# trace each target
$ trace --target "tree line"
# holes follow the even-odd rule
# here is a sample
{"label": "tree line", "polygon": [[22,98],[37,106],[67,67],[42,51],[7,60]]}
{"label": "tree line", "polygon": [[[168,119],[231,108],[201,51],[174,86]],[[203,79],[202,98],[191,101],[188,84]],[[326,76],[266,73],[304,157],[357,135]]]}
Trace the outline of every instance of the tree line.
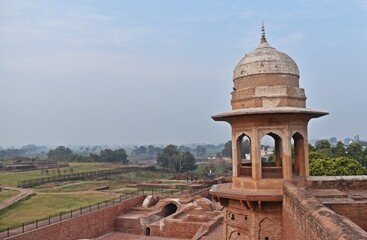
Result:
{"label": "tree line", "polygon": [[[148,145],[147,147],[143,146],[135,146],[131,154],[133,156],[156,157],[162,153],[163,149],[159,147],[156,147],[152,145]],[[198,145],[194,148],[191,148],[187,146],[183,145],[176,147],[178,151],[183,152],[189,152],[194,155],[201,157],[205,156],[207,149],[216,148],[218,147],[216,146],[208,144],[206,145]]]}
{"label": "tree line", "polygon": [[[330,140],[324,139],[317,141],[314,146],[309,143],[309,146],[310,176],[329,176],[352,175],[362,175],[367,174],[367,147],[364,148],[365,142],[358,141],[352,142],[347,145],[340,141],[337,141],[336,138],[331,138]],[[232,157],[232,140],[225,143],[223,150],[220,153],[221,156],[228,157]],[[249,154],[250,150],[249,142],[247,139],[242,142],[242,158],[246,158],[245,154]],[[292,157],[294,160],[294,146],[292,146]],[[262,148],[267,147],[262,145]]]}
{"label": "tree line", "polygon": [[117,163],[128,164],[127,155],[125,149],[121,148],[116,150],[106,149],[102,150],[99,154],[91,153],[87,156],[83,156],[75,153],[69,148],[63,146],[59,146],[53,150],[49,150],[48,155],[47,153],[48,160],[52,161],[65,162],[102,162]]}
{"label": "tree line", "polygon": [[190,151],[180,151],[180,150],[177,146],[173,145],[167,145],[157,156],[157,163],[161,168],[177,172],[185,172],[193,170],[197,169],[196,168],[196,162],[195,158]]}
{"label": "tree line", "polygon": [[363,149],[363,145],[359,142],[353,142],[348,145],[346,145],[340,141],[339,141],[334,145],[332,145],[329,140],[325,139],[316,142],[314,146],[310,144],[309,145],[310,175],[317,176],[329,176],[352,175],[363,175],[367,174],[367,148]]}

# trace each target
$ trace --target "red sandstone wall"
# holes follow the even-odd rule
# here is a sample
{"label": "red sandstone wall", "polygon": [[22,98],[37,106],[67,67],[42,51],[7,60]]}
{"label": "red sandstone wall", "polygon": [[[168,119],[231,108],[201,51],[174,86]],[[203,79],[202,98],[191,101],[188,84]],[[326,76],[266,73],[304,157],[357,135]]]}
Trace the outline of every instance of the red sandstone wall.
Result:
{"label": "red sandstone wall", "polygon": [[367,203],[366,203],[360,202],[362,203],[357,203],[339,204],[335,204],[325,205],[328,207],[336,213],[344,216],[347,217],[359,226],[366,231],[367,231]]}
{"label": "red sandstone wall", "polygon": [[149,226],[151,230],[151,236],[168,237],[172,238],[176,238],[191,239],[202,225],[202,222],[185,222],[178,220],[170,219],[169,221],[163,220],[163,224],[158,225],[154,224]]}
{"label": "red sandstone wall", "polygon": [[115,217],[117,217],[136,205],[141,204],[145,197],[144,194],[127,200],[119,204],[112,206],[71,219],[60,222],[22,234],[7,238],[7,239],[12,240],[67,240],[89,238],[95,238],[113,231],[114,227]]}
{"label": "red sandstone wall", "polygon": [[297,187],[290,183],[285,182],[283,188],[283,214],[282,231],[283,239],[302,239],[315,240],[332,239],[330,240],[348,239],[352,240],[359,239],[367,239],[367,234],[364,230],[347,218],[339,215],[320,203],[317,199],[312,196],[305,190]]}
{"label": "red sandstone wall", "polygon": [[366,190],[367,188],[367,176],[323,176],[321,177],[311,176],[307,178],[307,182],[306,184],[307,188],[326,189],[333,189],[333,188],[337,189],[341,191],[346,190]]}
{"label": "red sandstone wall", "polygon": [[246,209],[239,201],[230,200],[228,205],[225,209],[224,214],[224,222],[223,239],[259,239],[278,240],[282,239],[281,234],[282,210],[281,202],[263,202],[261,211],[256,205],[254,210],[250,209]]}

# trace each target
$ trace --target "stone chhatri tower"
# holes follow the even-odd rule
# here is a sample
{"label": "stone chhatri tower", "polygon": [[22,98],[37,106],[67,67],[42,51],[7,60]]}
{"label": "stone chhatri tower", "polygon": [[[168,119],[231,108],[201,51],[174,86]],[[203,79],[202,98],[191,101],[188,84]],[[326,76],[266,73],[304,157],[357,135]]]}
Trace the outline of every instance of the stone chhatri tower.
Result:
{"label": "stone chhatri tower", "polygon": [[[260,239],[264,240],[277,239],[282,239],[282,190],[283,182],[295,178],[301,178],[309,175],[308,144],[307,126],[310,120],[328,114],[323,112],[307,109],[304,89],[299,87],[299,71],[296,62],[286,54],[281,52],[270,46],[266,40],[264,26],[262,26],[262,34],[259,46],[253,51],[242,58],[235,68],[233,74],[232,111],[219,114],[212,117],[215,121],[226,121],[232,126],[232,154],[233,174],[232,183],[217,185],[213,186],[210,192],[214,199],[224,205],[224,239]],[[268,134],[275,142],[273,162],[265,161],[261,156],[261,139]],[[243,137],[248,140],[250,148],[250,160],[243,160],[242,147]],[[294,144],[294,153],[292,157],[292,144]]]}

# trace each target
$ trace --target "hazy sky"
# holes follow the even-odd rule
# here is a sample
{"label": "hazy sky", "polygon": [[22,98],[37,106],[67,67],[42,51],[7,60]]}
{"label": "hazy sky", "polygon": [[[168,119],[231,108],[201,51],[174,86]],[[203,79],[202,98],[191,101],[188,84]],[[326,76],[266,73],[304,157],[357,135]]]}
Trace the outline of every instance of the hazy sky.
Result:
{"label": "hazy sky", "polygon": [[200,0],[115,0],[86,0],[40,1],[0,0],[0,145],[45,144],[82,144],[219,143],[230,139],[230,126],[225,123],[212,121],[211,115],[230,110],[230,93],[232,89],[232,71],[239,60],[247,53],[255,49],[259,45],[261,20],[265,22],[267,38],[270,45],[290,55],[297,63],[301,73],[300,86],[306,90],[307,107],[329,112],[329,116],[311,121],[309,128],[309,138],[337,137],[342,138],[359,134],[362,139],[367,139],[367,0],[304,0],[290,1]]}

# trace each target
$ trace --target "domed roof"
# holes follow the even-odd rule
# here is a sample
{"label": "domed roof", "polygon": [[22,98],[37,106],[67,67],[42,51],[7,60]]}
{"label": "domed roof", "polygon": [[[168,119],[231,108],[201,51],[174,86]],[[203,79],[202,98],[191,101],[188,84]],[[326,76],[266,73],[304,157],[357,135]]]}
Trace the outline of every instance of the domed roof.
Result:
{"label": "domed roof", "polygon": [[235,68],[233,74],[233,79],[237,78],[251,75],[269,73],[290,74],[295,75],[299,77],[299,72],[298,67],[294,60],[286,54],[279,51],[269,45],[266,40],[265,35],[264,28],[262,28],[262,36],[260,45],[255,50],[250,53],[245,55],[240,61]]}

